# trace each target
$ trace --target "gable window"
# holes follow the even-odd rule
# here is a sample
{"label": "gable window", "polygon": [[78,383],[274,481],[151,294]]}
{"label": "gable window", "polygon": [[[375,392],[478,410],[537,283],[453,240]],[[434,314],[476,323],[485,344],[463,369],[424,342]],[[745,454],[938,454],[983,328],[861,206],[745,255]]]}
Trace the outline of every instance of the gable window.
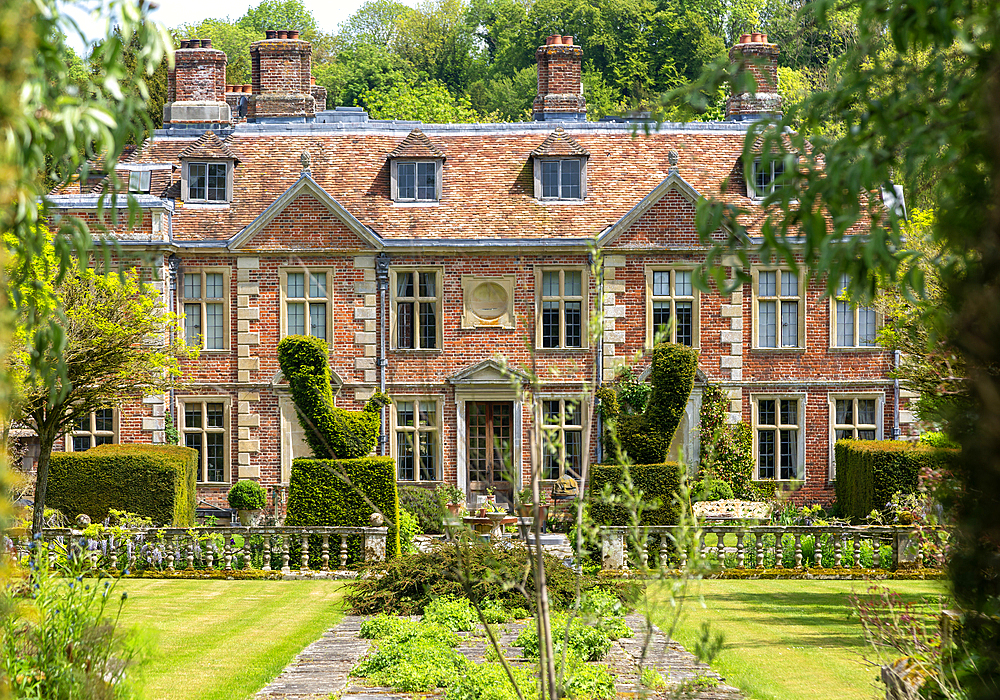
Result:
{"label": "gable window", "polygon": [[439,270],[404,270],[393,270],[394,281],[392,287],[394,293],[393,306],[393,341],[395,349],[439,349],[441,345],[441,290]]}
{"label": "gable window", "polygon": [[129,172],[129,193],[139,193],[148,194],[150,191],[150,184],[151,172],[148,170],[137,170]]}
{"label": "gable window", "polygon": [[211,162],[189,162],[188,167],[188,199],[192,201],[227,202],[227,164]]}
{"label": "gable window", "polygon": [[581,199],[582,195],[581,161],[577,159],[561,159],[557,160],[541,160],[541,169],[542,199],[564,199],[568,200]]}
{"label": "gable window", "polygon": [[330,294],[331,282],[329,270],[296,268],[289,270],[281,270],[280,275],[282,307],[283,335],[304,335],[313,336],[327,341],[331,340],[332,316],[332,306]]}
{"label": "gable window", "polygon": [[583,422],[582,401],[575,399],[545,399],[541,401],[542,413],[543,462],[542,469],[542,478],[546,480],[554,480],[567,475],[575,479],[580,479],[582,465],[583,443]]}
{"label": "gable window", "polygon": [[198,347],[205,350],[224,350],[228,348],[229,340],[228,326],[229,320],[228,308],[229,302],[229,271],[225,269],[184,270],[182,287],[185,341],[188,346]]}
{"label": "gable window", "polygon": [[117,432],[115,422],[115,411],[111,408],[102,408],[80,417],[73,426],[72,432],[66,442],[68,451],[77,452],[82,452],[99,445],[112,444],[117,443]]}
{"label": "gable window", "polygon": [[768,160],[761,158],[756,158],[752,166],[751,183],[748,189],[748,196],[752,198],[764,198],[779,188],[787,185],[779,180],[785,171],[784,161],[780,159]]}
{"label": "gable window", "polygon": [[673,342],[698,348],[698,293],[692,284],[692,270],[658,269],[646,269],[647,289],[647,347],[651,348],[657,341]]}
{"label": "gable window", "polygon": [[229,483],[228,449],[228,419],[229,409],[228,400],[217,397],[206,397],[202,398],[184,397],[180,403],[182,417],[181,426],[182,444],[197,451],[198,457],[197,482],[202,483]]}
{"label": "gable window", "polygon": [[393,187],[392,198],[397,202],[437,202],[440,198],[440,176],[441,162],[434,160],[429,161],[393,161],[392,168],[393,177],[392,182]]}
{"label": "gable window", "polygon": [[873,307],[852,304],[846,297],[846,293],[849,286],[849,277],[845,273],[841,278],[837,297],[831,301],[832,307],[835,347],[877,347],[875,340],[877,328],[877,314]]}
{"label": "gable window", "polygon": [[440,420],[438,414],[439,403],[436,399],[420,398],[394,398],[393,403],[395,419],[394,424],[398,480],[403,481],[437,481],[441,480],[440,459]]}
{"label": "gable window", "polygon": [[802,471],[800,467],[803,448],[802,416],[800,410],[803,406],[805,400],[797,397],[768,397],[754,397],[754,425],[755,447],[758,479],[792,480],[802,478]]}
{"label": "gable window", "polygon": [[802,294],[803,281],[797,273],[784,270],[754,270],[753,277],[755,300],[755,310],[756,332],[754,338],[756,348],[804,348],[805,337],[804,300]]}
{"label": "gable window", "polygon": [[588,346],[584,329],[585,292],[587,283],[586,273],[579,269],[545,269],[539,271],[536,281],[538,292],[537,303],[539,344],[543,348],[580,348]]}

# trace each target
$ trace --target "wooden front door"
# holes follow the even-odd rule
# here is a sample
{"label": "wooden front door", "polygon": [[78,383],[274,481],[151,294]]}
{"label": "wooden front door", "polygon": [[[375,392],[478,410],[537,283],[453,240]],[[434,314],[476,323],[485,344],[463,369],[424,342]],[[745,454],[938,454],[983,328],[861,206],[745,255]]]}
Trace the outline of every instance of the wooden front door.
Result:
{"label": "wooden front door", "polygon": [[466,406],[468,444],[467,448],[468,462],[468,481],[471,495],[484,495],[493,488],[498,503],[512,504],[514,485],[516,481],[513,466],[513,402],[469,402]]}

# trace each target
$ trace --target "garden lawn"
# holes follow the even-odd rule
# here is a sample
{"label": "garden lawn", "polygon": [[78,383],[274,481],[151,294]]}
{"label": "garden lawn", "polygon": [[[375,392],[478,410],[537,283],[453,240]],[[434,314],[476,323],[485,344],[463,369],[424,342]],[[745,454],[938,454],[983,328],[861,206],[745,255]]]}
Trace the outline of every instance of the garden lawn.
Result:
{"label": "garden lawn", "polygon": [[[690,651],[701,634],[701,624],[710,621],[712,630],[725,633],[725,647],[711,666],[732,684],[756,700],[847,700],[876,698],[879,684],[875,682],[879,670],[863,660],[867,650],[857,618],[848,619],[848,594],[867,592],[869,584],[864,581],[707,580],[691,583],[693,594],[685,601],[683,617],[673,636]],[[909,598],[944,594],[946,582],[935,581],[887,581],[882,584]],[[650,584],[648,598],[655,623],[666,630],[669,624],[664,584]],[[699,592],[705,607],[697,601]]]}
{"label": "garden lawn", "polygon": [[129,594],[122,613],[122,625],[134,627],[152,642],[153,658],[144,669],[146,696],[151,700],[237,700],[250,697],[281,672],[294,656],[342,618],[342,583],[330,581],[121,580],[117,589]]}

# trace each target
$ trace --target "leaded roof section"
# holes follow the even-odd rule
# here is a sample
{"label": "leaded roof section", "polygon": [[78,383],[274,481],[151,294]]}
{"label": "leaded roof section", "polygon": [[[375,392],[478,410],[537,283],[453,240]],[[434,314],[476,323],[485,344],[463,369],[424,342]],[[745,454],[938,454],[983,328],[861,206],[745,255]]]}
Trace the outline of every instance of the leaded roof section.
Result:
{"label": "leaded roof section", "polygon": [[424,134],[419,128],[415,128],[387,155],[388,159],[446,159],[445,153]]}
{"label": "leaded roof section", "polygon": [[212,131],[206,131],[198,140],[184,149],[178,154],[178,158],[182,160],[221,159],[233,160],[237,164],[241,162],[240,158],[232,151],[227,143],[223,141]]}
{"label": "leaded roof section", "polygon": [[579,144],[575,139],[567,134],[563,128],[559,127],[546,137],[542,143],[529,154],[533,157],[537,158],[550,157],[589,157],[590,152]]}

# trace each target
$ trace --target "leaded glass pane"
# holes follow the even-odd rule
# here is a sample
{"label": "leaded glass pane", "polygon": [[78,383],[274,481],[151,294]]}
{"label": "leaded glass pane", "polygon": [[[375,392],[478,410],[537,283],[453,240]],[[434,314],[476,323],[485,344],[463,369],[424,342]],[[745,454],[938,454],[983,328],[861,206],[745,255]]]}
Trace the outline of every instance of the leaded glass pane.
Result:
{"label": "leaded glass pane", "polygon": [[185,404],[185,428],[202,428],[202,412],[200,404]]}
{"label": "leaded glass pane", "polygon": [[564,274],[564,295],[568,297],[575,297],[582,296],[582,273],[579,271],[566,271]]}
{"label": "leaded glass pane", "polygon": [[422,302],[420,305],[420,348],[431,349],[437,347],[436,336],[437,327],[436,318],[436,304]]}
{"label": "leaded glass pane", "polygon": [[774,430],[760,430],[758,433],[758,471],[760,479],[773,479],[775,476],[775,455]]}
{"label": "leaded glass pane", "polygon": [[108,408],[96,410],[94,415],[95,421],[95,430],[100,431],[109,432],[113,431],[113,409]]}
{"label": "leaded glass pane", "polygon": [[396,297],[414,297],[413,291],[414,289],[413,282],[413,273],[409,272],[397,273],[397,288]]}
{"label": "leaded glass pane", "polygon": [[864,347],[870,347],[875,345],[876,331],[876,313],[874,309],[870,307],[859,307],[857,311],[858,315],[858,345]]}
{"label": "leaded glass pane", "polygon": [[297,272],[289,272],[287,275],[287,287],[286,296],[290,298],[305,298],[305,273]]}
{"label": "leaded glass pane", "polygon": [[423,162],[417,164],[417,188],[416,199],[425,201],[436,200],[436,195],[435,174],[436,164],[432,162]]}
{"label": "leaded glass pane", "polygon": [[202,338],[201,304],[197,303],[183,305],[184,309],[185,319],[184,323],[185,329],[185,341],[188,346],[201,346]]}
{"label": "leaded glass pane", "polygon": [[658,296],[670,296],[670,271],[653,271],[653,295]]}
{"label": "leaded glass pane", "polygon": [[776,425],[775,419],[776,417],[775,410],[775,401],[772,399],[763,399],[758,402],[758,423],[762,425]]}
{"label": "leaded glass pane", "polygon": [[207,164],[203,163],[191,163],[188,165],[189,171],[188,183],[189,185],[189,198],[193,200],[202,200],[206,199],[207,176]]}
{"label": "leaded glass pane", "polygon": [[414,302],[402,302],[397,305],[397,346],[400,348],[410,349],[414,347]]}
{"label": "leaded glass pane", "polygon": [[544,348],[552,348],[559,347],[559,302],[553,301],[546,301],[542,303],[542,344]]}
{"label": "leaded glass pane", "polygon": [[782,271],[781,288],[781,292],[782,296],[798,296],[798,277],[794,272]]}
{"label": "leaded glass pane", "polygon": [[205,345],[206,349],[224,349],[224,316],[222,304],[206,304],[205,339]]}
{"label": "leaded glass pane", "polygon": [[582,343],[582,317],[581,302],[578,301],[574,302],[565,302],[565,323],[566,347],[581,347]]}
{"label": "leaded glass pane", "polygon": [[226,164],[213,163],[208,165],[208,182],[207,199],[210,201],[226,201],[226,178],[227,168]]}
{"label": "leaded glass pane", "polygon": [[205,454],[207,474],[207,481],[212,482],[220,482],[224,481],[224,473],[225,437],[223,433],[208,433],[205,435],[206,445],[206,454]]}
{"label": "leaded glass pane", "polygon": [[676,313],[676,343],[691,346],[693,342],[693,316],[692,303],[683,301],[675,303]]}
{"label": "leaded glass pane", "polygon": [[773,271],[763,271],[759,273],[758,283],[759,291],[759,296],[763,296],[770,297],[777,296],[777,273]]}
{"label": "leaded glass pane", "polygon": [[836,415],[835,422],[840,425],[848,424],[852,425],[854,424],[853,415],[853,400],[849,399],[838,399],[836,402]]}
{"label": "leaded glass pane", "polygon": [[325,340],[327,339],[327,322],[326,303],[313,303],[309,304],[310,320],[310,334],[315,337]]}
{"label": "leaded glass pane", "polygon": [[310,282],[309,295],[311,298],[318,299],[325,299],[327,296],[327,277],[325,273],[320,273],[318,274],[310,274],[309,277]]}
{"label": "leaded glass pane", "polygon": [[565,401],[565,413],[564,424],[568,426],[577,426],[581,425],[582,415],[580,404],[575,401]]}
{"label": "leaded glass pane", "polygon": [[854,317],[853,310],[849,302],[843,301],[836,301],[837,328],[837,346],[844,347],[850,347],[854,345]]}
{"label": "leaded glass pane", "polygon": [[424,400],[420,402],[419,409],[419,425],[422,427],[433,427],[437,425],[436,416],[436,402]]}
{"label": "leaded glass pane", "polygon": [[760,347],[776,347],[776,313],[777,303],[773,301],[759,301],[758,317],[759,333],[758,343]]}
{"label": "leaded glass pane", "polygon": [[206,298],[219,299],[223,297],[223,279],[224,277],[222,273],[206,273],[205,277],[206,285]]}
{"label": "leaded glass pane", "polygon": [[437,449],[437,436],[436,432],[423,432],[419,434],[420,450],[420,480],[432,481],[437,479],[436,459]]}
{"label": "leaded glass pane", "polygon": [[858,430],[858,440],[875,440],[875,430],[867,429]]}
{"label": "leaded glass pane", "polygon": [[581,195],[580,178],[580,162],[577,160],[563,160],[561,163],[561,174],[562,186],[561,197],[564,199],[580,199]]}
{"label": "leaded glass pane", "polygon": [[559,198],[559,161],[542,161],[542,197],[547,198]]}
{"label": "leaded glass pane", "polygon": [[91,448],[91,435],[84,435],[82,436],[75,436],[72,438],[73,444],[73,452],[82,452]]}
{"label": "leaded glass pane", "polygon": [[654,338],[658,341],[662,338],[664,340],[669,341],[668,331],[670,319],[670,309],[671,305],[669,301],[654,301],[652,305]]}
{"label": "leaded glass pane", "polygon": [[782,425],[798,425],[798,416],[797,412],[798,400],[781,399],[780,404],[781,415],[780,417]]}
{"label": "leaded glass pane", "polygon": [[207,423],[207,427],[212,428],[224,428],[224,405],[221,403],[210,403],[206,405]]}
{"label": "leaded glass pane", "polygon": [[399,200],[415,199],[416,189],[416,172],[415,163],[397,163],[397,195]]}
{"label": "leaded glass pane", "polygon": [[419,275],[419,296],[424,297],[436,297],[436,272],[421,272]]}
{"label": "leaded glass pane", "polygon": [[876,399],[858,399],[858,425],[872,425],[876,424]]}
{"label": "leaded glass pane", "polygon": [[798,302],[790,301],[785,301],[781,303],[782,326],[782,337],[781,339],[783,347],[794,347],[798,345]]}
{"label": "leaded glass pane", "polygon": [[413,447],[414,433],[405,431],[397,433],[397,457],[399,480],[414,480],[414,462],[413,455],[414,451]]}
{"label": "leaded glass pane", "polygon": [[780,434],[781,464],[780,479],[793,479],[797,478],[797,431],[781,430]]}
{"label": "leaded glass pane", "polygon": [[189,299],[197,299],[201,298],[201,274],[185,274],[183,283],[184,291],[184,298]]}
{"label": "leaded glass pane", "polygon": [[559,278],[559,273],[556,271],[548,271],[543,272],[542,281],[542,295],[548,297],[556,297],[560,295]]}
{"label": "leaded glass pane", "polygon": [[305,304],[301,302],[292,302],[287,304],[287,331],[289,335],[305,335]]}
{"label": "leaded glass pane", "polygon": [[693,296],[693,290],[691,280],[691,271],[675,271],[675,286],[674,293],[678,296]]}

